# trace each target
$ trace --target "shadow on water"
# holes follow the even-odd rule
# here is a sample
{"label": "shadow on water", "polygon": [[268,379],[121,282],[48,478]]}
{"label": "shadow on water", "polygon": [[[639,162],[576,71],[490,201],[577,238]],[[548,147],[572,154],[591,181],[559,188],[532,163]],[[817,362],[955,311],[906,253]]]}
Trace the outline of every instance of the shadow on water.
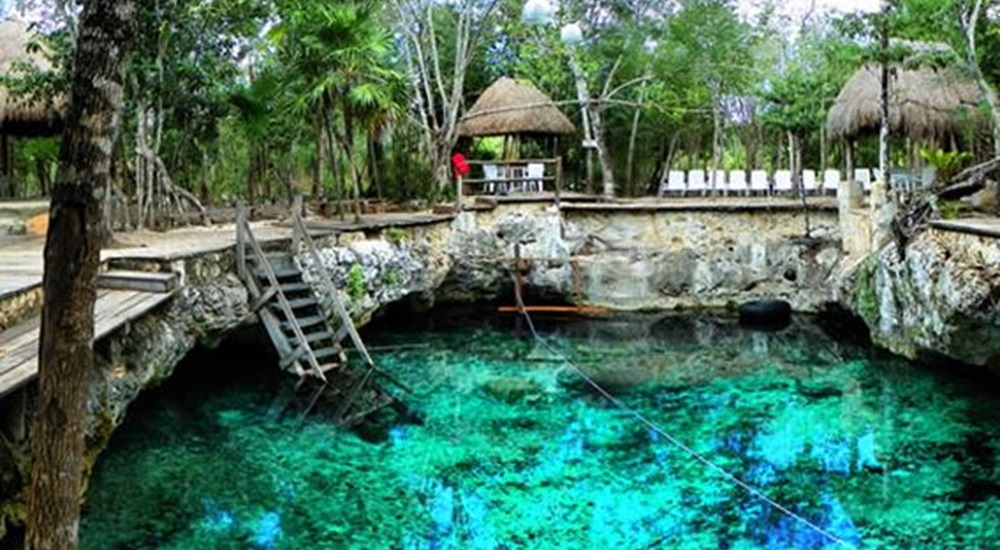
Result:
{"label": "shadow on water", "polygon": [[705,469],[656,431],[639,424],[595,393],[560,359],[563,355],[625,403],[702,455],[843,540],[867,548],[988,548],[1000,535],[1000,485],[996,387],[981,377],[954,376],[944,367],[922,367],[843,341],[832,340],[808,318],[775,333],[749,330],[725,318],[669,315],[612,315],[593,319],[537,316],[538,330],[559,353],[537,344],[515,317],[490,310],[448,310],[419,314],[391,311],[364,331],[380,366],[416,388],[409,401],[425,415],[425,425],[392,425],[367,441],[314,416],[300,426],[267,414],[278,376],[266,341],[257,334],[189,358],[176,377],[138,402],[96,469],[83,526],[83,549],[165,548],[172,549],[401,548],[405,550],[632,548],[828,548],[830,540]]}

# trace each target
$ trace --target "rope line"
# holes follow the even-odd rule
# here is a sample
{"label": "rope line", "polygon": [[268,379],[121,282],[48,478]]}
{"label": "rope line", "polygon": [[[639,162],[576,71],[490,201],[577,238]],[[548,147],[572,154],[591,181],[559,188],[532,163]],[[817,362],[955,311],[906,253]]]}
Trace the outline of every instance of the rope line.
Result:
{"label": "rope line", "polygon": [[846,548],[857,549],[857,547],[840,538],[804,517],[794,512],[751,485],[712,461],[678,439],[606,390],[568,358],[557,350],[547,341],[539,335],[523,301],[521,292],[515,293],[518,307],[535,339],[579,376],[597,392],[616,406],[690,456],[723,478],[740,487],[752,495],[789,517],[801,523],[832,542]]}

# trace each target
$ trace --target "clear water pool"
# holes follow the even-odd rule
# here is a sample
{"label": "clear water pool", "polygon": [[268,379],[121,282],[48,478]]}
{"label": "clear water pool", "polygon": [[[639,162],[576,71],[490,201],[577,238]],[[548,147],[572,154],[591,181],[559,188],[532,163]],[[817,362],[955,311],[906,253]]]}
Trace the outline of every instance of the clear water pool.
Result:
{"label": "clear water pool", "polygon": [[[233,372],[258,373],[264,365],[232,364],[225,384],[190,384],[227,356],[224,352],[191,366],[166,387],[143,398],[97,464],[88,493],[81,533],[84,550],[165,549],[404,549],[804,549],[837,548],[829,540],[714,473],[597,394],[550,352],[516,329],[512,320],[487,322],[467,317],[420,328],[382,327],[369,338],[373,345],[401,346],[376,353],[378,362],[418,391],[408,400],[424,414],[424,425],[395,425],[361,436],[340,431],[320,413],[297,425],[295,415],[274,415],[275,379]],[[1000,548],[1000,474],[997,470],[1000,393],[989,380],[916,365],[834,342],[806,323],[777,334],[744,331],[728,321],[645,317],[607,320],[543,321],[539,329],[551,343],[620,399],[706,457],[847,543],[863,548]]]}

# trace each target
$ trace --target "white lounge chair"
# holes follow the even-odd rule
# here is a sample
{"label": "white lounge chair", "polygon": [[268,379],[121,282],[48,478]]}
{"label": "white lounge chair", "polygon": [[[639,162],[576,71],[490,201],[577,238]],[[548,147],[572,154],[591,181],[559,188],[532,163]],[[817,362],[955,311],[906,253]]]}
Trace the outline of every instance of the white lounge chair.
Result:
{"label": "white lounge chair", "polygon": [[483,169],[485,182],[484,183],[484,192],[491,194],[495,194],[498,192],[500,180],[498,166],[491,164],[484,164]]}
{"label": "white lounge chair", "polygon": [[730,192],[747,195],[750,190],[748,184],[746,171],[740,170],[734,170],[729,173],[728,180],[728,189]]}
{"label": "white lounge chair", "polygon": [[768,195],[770,192],[770,186],[768,181],[768,177],[766,172],[762,170],[753,170],[750,175],[750,190],[751,194],[758,193],[764,195]]}
{"label": "white lounge chair", "polygon": [[836,169],[828,169],[823,172],[823,180],[821,192],[823,194],[836,194],[840,183],[840,171]]}
{"label": "white lounge chair", "polygon": [[541,163],[529,163],[527,166],[527,174],[528,180],[525,184],[528,191],[542,192],[543,190],[545,165]]}
{"label": "white lounge chair", "polygon": [[664,185],[661,185],[661,196],[667,194],[678,194],[683,195],[687,189],[685,179],[685,174],[683,171],[675,170],[670,170],[667,175]]}
{"label": "white lounge chair", "polygon": [[774,192],[777,194],[789,194],[793,191],[792,182],[792,175],[790,170],[777,170],[774,175],[775,184],[774,187]]}
{"label": "white lounge chair", "polygon": [[691,170],[688,174],[688,180],[687,191],[689,192],[705,194],[708,190],[706,179],[706,175],[704,170]]}
{"label": "white lounge chair", "polygon": [[802,175],[802,188],[805,195],[816,195],[819,191],[818,184],[815,170],[803,170]]}
{"label": "white lounge chair", "polygon": [[726,178],[726,172],[722,170],[714,170],[709,172],[710,182],[709,180],[710,189],[714,192],[721,192],[726,195],[728,191],[728,186]]}

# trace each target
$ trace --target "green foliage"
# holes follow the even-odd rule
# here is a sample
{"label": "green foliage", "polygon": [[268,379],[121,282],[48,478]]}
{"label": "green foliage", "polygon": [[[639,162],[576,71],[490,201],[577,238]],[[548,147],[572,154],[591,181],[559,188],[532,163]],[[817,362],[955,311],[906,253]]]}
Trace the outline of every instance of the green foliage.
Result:
{"label": "green foliage", "polygon": [[961,205],[961,201],[941,201],[937,204],[941,219],[950,220],[958,219],[960,213]]}
{"label": "green foliage", "polygon": [[[817,11],[800,25],[782,13],[780,2],[762,2],[757,18],[746,18],[742,3],[731,0],[682,0],[677,2],[564,0],[554,25],[528,25],[521,18],[524,0],[450,2],[362,0],[327,1],[321,0],[163,0],[140,10],[142,30],[130,74],[120,151],[131,151],[140,107],[158,114],[155,143],[175,182],[208,198],[231,200],[246,196],[252,182],[261,200],[280,200],[296,192],[343,200],[356,185],[361,193],[417,205],[439,199],[442,191],[434,182],[438,150],[450,137],[437,135],[455,89],[464,91],[457,103],[467,108],[496,77],[509,76],[529,80],[555,99],[579,128],[580,108],[558,27],[566,21],[580,22],[586,40],[574,47],[593,97],[601,98],[609,151],[625,192],[639,194],[656,185],[665,168],[705,168],[712,146],[714,114],[722,115],[725,168],[759,168],[782,159],[788,131],[800,137],[807,164],[818,168],[822,122],[839,89],[861,61],[879,58],[872,42],[883,16],[839,15]],[[32,48],[51,58],[54,71],[12,71],[0,79],[18,95],[51,101],[66,89],[66,68],[72,58],[73,14],[55,9],[61,14],[42,25],[45,35]],[[948,43],[964,64],[968,57],[957,21],[959,0],[896,0],[889,20],[895,37]],[[983,16],[977,29],[976,56],[988,83],[1000,84],[1000,21]],[[472,38],[463,85],[453,88],[459,15],[469,5],[473,11]],[[560,142],[569,184],[586,174],[581,130]],[[40,188],[39,164],[55,165],[51,157],[25,150],[15,164],[31,193]],[[497,140],[476,140],[467,150],[482,159],[503,154]],[[531,155],[553,155],[550,143],[540,141],[525,147]],[[424,85],[415,75],[420,64],[443,82]],[[119,170],[119,188],[134,194],[127,170]],[[407,32],[418,32],[424,51],[413,51]],[[891,59],[915,58],[907,48],[892,48]],[[625,174],[634,124],[633,174]],[[872,144],[861,143],[858,163],[871,156]],[[36,0],[26,0],[28,11],[43,8]],[[946,60],[919,59],[921,63],[941,64]]]}
{"label": "green foliage", "polygon": [[950,151],[922,149],[920,152],[921,157],[925,162],[936,170],[937,181],[948,182],[972,161],[973,156],[970,152],[964,151]]}
{"label": "green foliage", "polygon": [[404,282],[404,278],[403,274],[396,270],[392,269],[387,269],[382,272],[379,277],[379,283],[384,287],[395,287],[400,285]]}
{"label": "green foliage", "polygon": [[364,269],[360,264],[355,263],[351,265],[347,273],[346,288],[348,296],[356,301],[362,299],[367,292],[367,284]]}
{"label": "green foliage", "polygon": [[383,233],[386,239],[395,246],[399,246],[404,243],[408,233],[404,229],[397,227],[390,227],[385,229]]}

